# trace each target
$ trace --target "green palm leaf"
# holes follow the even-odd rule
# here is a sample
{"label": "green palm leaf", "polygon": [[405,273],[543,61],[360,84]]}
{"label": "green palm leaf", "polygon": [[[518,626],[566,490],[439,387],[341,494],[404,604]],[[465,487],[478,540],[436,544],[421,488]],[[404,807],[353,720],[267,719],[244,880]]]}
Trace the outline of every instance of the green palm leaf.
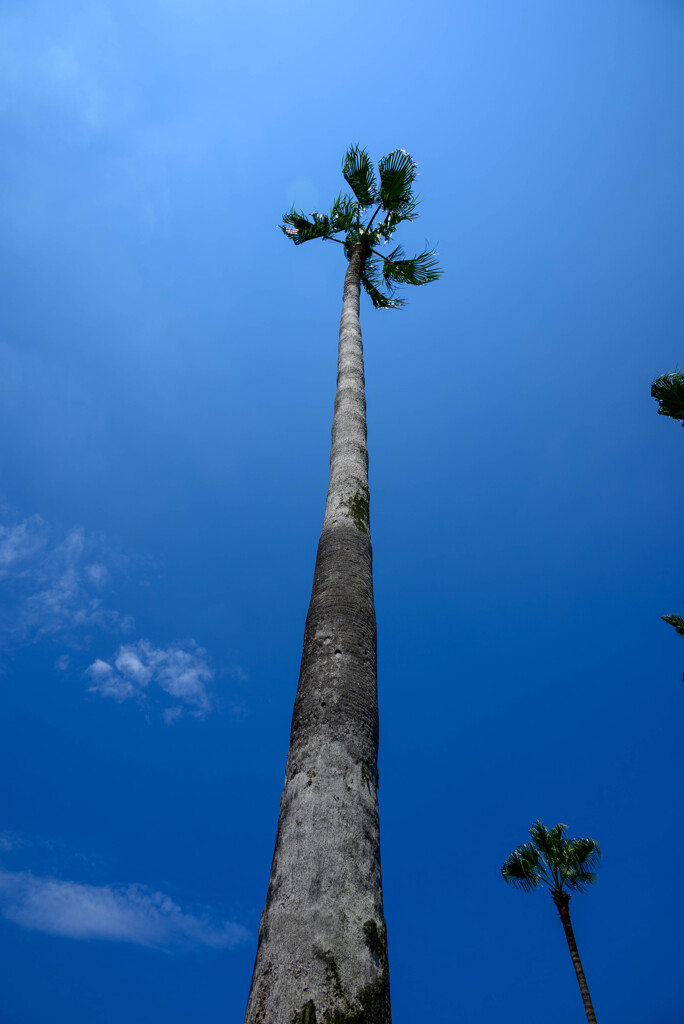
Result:
{"label": "green palm leaf", "polygon": [[565,885],[570,891],[583,892],[591,885],[597,881],[598,876],[595,872],[583,871],[565,877],[564,881]]}
{"label": "green palm leaf", "polygon": [[380,177],[380,198],[385,209],[398,212],[412,203],[412,188],[416,175],[416,166],[410,155],[403,150],[396,150],[380,160],[378,166]]}
{"label": "green palm leaf", "polygon": [[384,220],[380,222],[375,230],[377,238],[383,238],[386,242],[391,238],[398,225],[405,221],[411,221],[416,219],[418,215],[417,210],[420,201],[413,199],[407,203],[403,204],[396,209],[389,210]]}
{"label": "green palm leaf", "polygon": [[332,205],[330,215],[330,221],[332,232],[348,231],[352,226],[358,210],[358,204],[353,201],[350,197],[340,194]]}
{"label": "green palm leaf", "polygon": [[676,629],[677,633],[684,638],[684,618],[678,615],[670,614],[660,617],[665,621]]}
{"label": "green palm leaf", "polygon": [[312,220],[293,207],[291,211],[283,215],[281,229],[286,236],[297,245],[312,239],[330,237],[334,233],[328,216],[317,213],[312,214]]}
{"label": "green palm leaf", "polygon": [[597,865],[601,855],[599,844],[593,838],[583,838],[569,839],[565,841],[565,855],[567,859],[577,864],[590,869]]}
{"label": "green palm leaf", "polygon": [[375,171],[366,151],[355,144],[348,150],[343,163],[343,175],[362,207],[371,206],[377,199]]}
{"label": "green palm leaf", "polygon": [[539,853],[532,844],[522,844],[507,858],[500,870],[505,881],[524,891],[531,891],[539,886],[542,881],[538,873],[539,859]]}
{"label": "green palm leaf", "polygon": [[387,284],[391,287],[395,284],[409,284],[417,286],[421,286],[436,280],[441,276],[442,271],[438,264],[435,251],[426,251],[410,259],[405,259],[403,249],[399,246],[384,260],[383,275]]}
{"label": "green palm leaf", "polygon": [[563,831],[566,826],[561,824],[554,826],[554,829],[549,830],[539,819],[532,824],[528,830],[533,842],[544,855],[553,857],[557,841],[558,830]]}
{"label": "green palm leaf", "polygon": [[395,308],[399,308],[405,304],[405,300],[399,299],[381,292],[381,280],[376,260],[367,259],[361,279],[366,292],[368,293],[375,308],[390,309]]}
{"label": "green palm leaf", "polygon": [[670,373],[659,376],[651,384],[651,396],[655,398],[659,405],[658,414],[666,415],[674,419],[684,421],[684,371],[678,369]]}
{"label": "green palm leaf", "polygon": [[572,891],[583,891],[597,880],[596,869],[601,856],[601,852],[598,843],[590,838],[580,838],[571,840],[566,840],[564,844],[564,862],[561,874],[568,889]]}

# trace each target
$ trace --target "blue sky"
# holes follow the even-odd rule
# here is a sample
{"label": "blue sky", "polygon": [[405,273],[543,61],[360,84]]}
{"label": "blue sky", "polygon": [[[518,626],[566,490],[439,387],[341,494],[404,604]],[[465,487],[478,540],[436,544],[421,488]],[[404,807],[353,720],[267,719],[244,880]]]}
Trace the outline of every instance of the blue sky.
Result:
{"label": "blue sky", "polygon": [[323,512],[344,259],[334,245],[289,246],[276,227],[290,203],[323,209],[340,190],[343,151],[359,141],[375,159],[401,146],[418,160],[422,217],[402,235],[407,247],[436,246],[446,273],[398,313],[363,305],[381,704],[381,826],[394,1022],[574,1024],[583,1011],[557,914],[546,895],[525,896],[503,886],[498,868],[537,817],[599,840],[605,853],[598,886],[570,906],[590,987],[601,1024],[681,1024],[680,859],[684,645],[659,616],[680,611],[684,578],[681,537],[683,432],[649,398],[651,378],[682,363],[683,8],[674,0],[497,0],[387,4],[278,2],[6,0],[0,15],[0,258],[4,297],[0,310],[1,696],[0,938],[5,974],[0,1000],[2,1024],[203,1024],[242,1021],[270,864],[314,557]]}

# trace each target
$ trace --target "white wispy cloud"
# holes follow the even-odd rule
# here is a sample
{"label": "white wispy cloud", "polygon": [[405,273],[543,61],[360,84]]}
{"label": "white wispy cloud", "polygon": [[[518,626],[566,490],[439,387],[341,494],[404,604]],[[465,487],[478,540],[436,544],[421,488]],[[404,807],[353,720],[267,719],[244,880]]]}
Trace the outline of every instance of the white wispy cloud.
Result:
{"label": "white wispy cloud", "polygon": [[208,910],[192,913],[185,911],[168,896],[140,885],[98,886],[37,876],[29,872],[0,872],[0,913],[8,920],[26,929],[76,939],[97,939],[127,942],[154,948],[203,947],[231,949],[247,940],[250,934],[240,925],[229,921],[217,922]]}
{"label": "white wispy cloud", "polygon": [[207,660],[206,651],[190,641],[164,648],[154,647],[148,640],[142,639],[134,643],[121,645],[111,662],[97,658],[86,671],[91,681],[90,690],[120,702],[135,698],[143,703],[151,700],[165,704],[162,712],[168,724],[185,712],[203,718],[213,707],[208,687],[215,674]]}
{"label": "white wispy cloud", "polygon": [[5,578],[15,567],[20,566],[35,555],[45,544],[44,523],[40,516],[35,515],[25,519],[21,522],[10,526],[0,524],[0,578]]}
{"label": "white wispy cloud", "polygon": [[89,627],[130,629],[133,620],[105,606],[102,595],[111,578],[111,571],[106,562],[113,557],[99,540],[77,526],[59,535],[40,515],[33,515],[19,522],[0,524],[0,577],[6,597],[0,617],[0,625],[6,638],[11,642],[31,642],[39,638],[77,632]]}
{"label": "white wispy cloud", "polygon": [[[0,643],[9,649],[48,640],[71,649],[71,654],[92,644],[93,636],[102,631],[130,633],[134,620],[105,604],[104,595],[121,574],[123,558],[110,550],[102,540],[79,527],[60,532],[37,514],[13,522],[11,510],[0,506],[0,571],[4,599],[0,604]],[[156,705],[168,725],[183,715],[204,718],[216,705],[210,686],[215,675],[205,651],[193,640],[177,642],[165,647],[156,646],[146,638],[120,645],[113,658],[95,658],[86,669],[90,691],[119,702],[135,700],[143,706]],[[55,669],[62,674],[78,669],[69,653],[62,653],[54,661]],[[247,676],[240,667],[222,671],[244,682]]]}

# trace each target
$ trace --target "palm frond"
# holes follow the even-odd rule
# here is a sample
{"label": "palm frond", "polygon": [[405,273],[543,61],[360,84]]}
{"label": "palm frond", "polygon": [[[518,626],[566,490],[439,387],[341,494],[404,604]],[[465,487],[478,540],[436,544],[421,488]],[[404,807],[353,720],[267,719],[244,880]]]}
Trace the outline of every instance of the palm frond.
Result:
{"label": "palm frond", "polygon": [[565,854],[567,859],[585,868],[592,870],[597,865],[601,857],[601,852],[598,842],[592,838],[586,837],[582,838],[568,839],[565,845]]}
{"label": "palm frond", "polygon": [[404,258],[403,251],[399,245],[385,260],[382,273],[389,287],[395,284],[406,284],[421,286],[436,280],[441,276],[442,271],[438,264],[436,253],[432,251],[426,251],[409,259]]}
{"label": "palm frond", "polygon": [[397,227],[401,222],[415,220],[418,215],[417,209],[419,204],[419,200],[413,199],[407,203],[403,204],[396,209],[388,210],[384,219],[377,225],[376,230],[377,236],[389,241]]}
{"label": "palm frond", "polygon": [[599,845],[594,839],[588,838],[567,839],[564,848],[564,861],[561,871],[561,875],[567,888],[572,891],[583,891],[597,880],[596,870],[599,864],[601,853]]}
{"label": "palm frond", "polygon": [[534,843],[541,852],[548,858],[549,856],[553,857],[556,851],[558,844],[558,840],[562,835],[566,826],[560,823],[549,830],[538,818],[530,827],[528,831]]}
{"label": "palm frond", "polygon": [[[391,266],[395,263],[405,260],[405,256],[403,248],[400,244],[387,256],[380,254],[384,262],[382,271],[386,286],[392,288],[393,286],[392,281]],[[395,279],[400,283],[399,279]]]}
{"label": "palm frond", "polygon": [[591,885],[597,881],[598,876],[595,872],[587,871],[579,871],[575,873],[566,875],[564,879],[564,883],[568,890],[578,892],[584,892]]}
{"label": "palm frond", "polygon": [[374,241],[384,240],[385,243],[390,240],[397,226],[400,222],[393,211],[389,211],[384,219],[378,223],[374,231]]}
{"label": "palm frond", "polygon": [[539,861],[539,851],[529,842],[516,848],[505,861],[501,869],[502,876],[506,882],[526,892],[532,891],[540,885],[542,881],[538,873]]}
{"label": "palm frond", "polygon": [[548,830],[548,839],[549,847],[547,855],[547,860],[552,868],[561,868],[566,858],[566,845],[567,841],[565,837],[567,828],[566,824],[558,823]]}
{"label": "palm frond", "polygon": [[367,259],[361,279],[364,287],[369,296],[375,308],[390,309],[395,308],[399,308],[405,304],[405,300],[395,298],[394,296],[383,293],[381,289],[381,281],[377,265],[374,260]]}
{"label": "palm frond", "polygon": [[335,199],[332,205],[329,218],[332,232],[347,231],[351,228],[358,209],[358,204],[348,196],[341,194]]}
{"label": "palm frond", "polygon": [[355,144],[347,151],[343,163],[343,175],[353,192],[362,207],[370,206],[377,200],[376,181],[374,169],[366,151]]}
{"label": "palm frond", "polygon": [[328,215],[313,213],[310,218],[293,207],[291,211],[283,215],[281,229],[285,235],[297,245],[315,238],[329,237],[334,233]]}
{"label": "palm frond", "polygon": [[678,615],[671,614],[660,617],[666,622],[675,628],[677,632],[680,636],[684,637],[684,618]]}
{"label": "palm frond", "polygon": [[655,398],[659,405],[658,414],[666,415],[674,419],[684,421],[684,371],[677,369],[670,373],[659,376],[651,384],[651,396]]}
{"label": "palm frond", "polygon": [[413,197],[408,201],[399,205],[393,212],[395,217],[397,218],[397,222],[410,221],[417,219],[418,215],[418,208],[421,201],[418,197]]}
{"label": "palm frond", "polygon": [[412,187],[417,173],[415,163],[409,154],[400,149],[393,152],[379,161],[378,166],[380,178],[380,185],[379,194],[384,208],[395,212],[411,203],[412,199]]}

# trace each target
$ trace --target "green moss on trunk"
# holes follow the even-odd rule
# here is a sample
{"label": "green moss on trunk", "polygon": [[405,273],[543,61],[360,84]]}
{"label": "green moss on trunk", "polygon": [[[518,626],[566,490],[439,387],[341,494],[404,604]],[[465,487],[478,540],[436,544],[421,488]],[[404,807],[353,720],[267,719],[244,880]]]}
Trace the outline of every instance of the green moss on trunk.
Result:
{"label": "green moss on trunk", "polygon": [[340,503],[346,510],[348,517],[353,521],[355,526],[363,533],[369,533],[370,520],[369,515],[369,489],[362,481],[358,480],[359,488],[354,495],[342,500]]}
{"label": "green moss on trunk", "polygon": [[317,1024],[315,1005],[313,1000],[309,1000],[298,1013],[296,1013],[292,1019],[291,1024]]}
{"label": "green moss on trunk", "polygon": [[[380,926],[375,920],[367,920],[363,927],[365,944],[380,970],[379,977],[357,993],[354,999],[350,1000],[344,992],[335,958],[329,950],[319,956],[326,965],[327,983],[335,1002],[347,1004],[343,1008],[326,1009],[323,1013],[322,1024],[387,1024],[389,1017],[389,978],[386,933],[386,927],[384,920]],[[317,1024],[316,1009],[311,999],[294,1017],[291,1024]]]}

